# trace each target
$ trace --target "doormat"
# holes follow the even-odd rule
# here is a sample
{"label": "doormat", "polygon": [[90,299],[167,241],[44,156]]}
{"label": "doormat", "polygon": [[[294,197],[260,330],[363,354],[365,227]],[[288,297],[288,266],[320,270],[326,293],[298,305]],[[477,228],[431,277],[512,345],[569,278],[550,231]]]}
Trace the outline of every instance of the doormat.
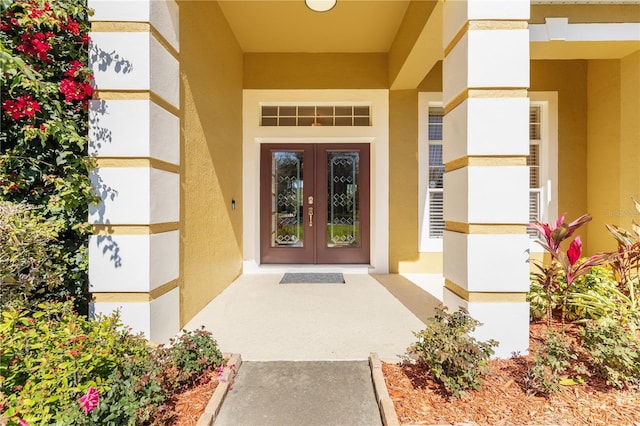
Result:
{"label": "doormat", "polygon": [[314,284],[319,283],[340,284],[344,284],[345,281],[342,273],[285,273],[279,284]]}

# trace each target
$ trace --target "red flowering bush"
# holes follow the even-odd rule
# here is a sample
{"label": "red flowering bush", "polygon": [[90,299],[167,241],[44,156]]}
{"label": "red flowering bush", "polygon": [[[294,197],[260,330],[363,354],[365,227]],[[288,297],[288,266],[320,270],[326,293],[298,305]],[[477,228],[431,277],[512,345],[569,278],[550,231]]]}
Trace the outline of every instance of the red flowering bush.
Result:
{"label": "red flowering bush", "polygon": [[50,251],[51,261],[64,266],[65,272],[58,285],[33,288],[28,295],[33,303],[52,298],[63,298],[71,295],[82,301],[87,291],[86,269],[87,265],[86,244],[89,227],[87,223],[88,205],[95,199],[88,176],[93,164],[87,156],[88,132],[88,101],[93,93],[93,75],[88,65],[89,13],[86,0],[0,0],[0,71],[2,75],[0,114],[1,123],[0,140],[0,201],[19,203],[24,202],[36,207],[45,220],[59,221],[66,224],[53,242],[59,249]]}
{"label": "red flowering bush", "polygon": [[40,104],[29,95],[25,94],[26,95],[19,96],[14,100],[8,99],[3,102],[2,106],[6,114],[10,116],[14,120],[18,120],[25,117],[32,119],[34,118],[36,112],[41,111]]}

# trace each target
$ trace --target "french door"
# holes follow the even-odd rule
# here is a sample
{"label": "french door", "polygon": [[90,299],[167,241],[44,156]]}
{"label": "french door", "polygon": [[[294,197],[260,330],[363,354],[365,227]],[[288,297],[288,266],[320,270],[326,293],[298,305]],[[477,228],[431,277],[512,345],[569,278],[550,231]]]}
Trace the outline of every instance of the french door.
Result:
{"label": "french door", "polygon": [[261,263],[348,264],[368,264],[370,259],[369,212],[369,144],[263,144],[261,148],[260,177],[260,217]]}

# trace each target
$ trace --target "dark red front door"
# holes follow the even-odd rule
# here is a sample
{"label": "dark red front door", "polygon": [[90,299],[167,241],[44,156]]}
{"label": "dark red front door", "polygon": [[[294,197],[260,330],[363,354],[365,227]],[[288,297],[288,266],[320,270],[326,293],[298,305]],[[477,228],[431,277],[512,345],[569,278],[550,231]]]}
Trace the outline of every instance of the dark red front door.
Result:
{"label": "dark red front door", "polygon": [[369,264],[369,144],[263,144],[261,148],[261,208],[260,216],[261,230],[261,263],[354,264]]}

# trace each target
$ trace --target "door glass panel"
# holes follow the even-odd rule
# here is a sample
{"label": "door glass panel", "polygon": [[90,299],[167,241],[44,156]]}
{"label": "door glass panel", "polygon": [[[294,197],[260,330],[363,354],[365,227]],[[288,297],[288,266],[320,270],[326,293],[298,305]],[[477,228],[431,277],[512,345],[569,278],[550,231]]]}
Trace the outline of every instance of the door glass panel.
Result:
{"label": "door glass panel", "polygon": [[271,212],[271,247],[303,247],[304,218],[302,214],[303,186],[303,152],[276,151],[272,153]]}
{"label": "door glass panel", "polygon": [[360,247],[360,233],[358,195],[358,186],[359,152],[353,152],[327,151],[328,169],[328,204],[327,247]]}

